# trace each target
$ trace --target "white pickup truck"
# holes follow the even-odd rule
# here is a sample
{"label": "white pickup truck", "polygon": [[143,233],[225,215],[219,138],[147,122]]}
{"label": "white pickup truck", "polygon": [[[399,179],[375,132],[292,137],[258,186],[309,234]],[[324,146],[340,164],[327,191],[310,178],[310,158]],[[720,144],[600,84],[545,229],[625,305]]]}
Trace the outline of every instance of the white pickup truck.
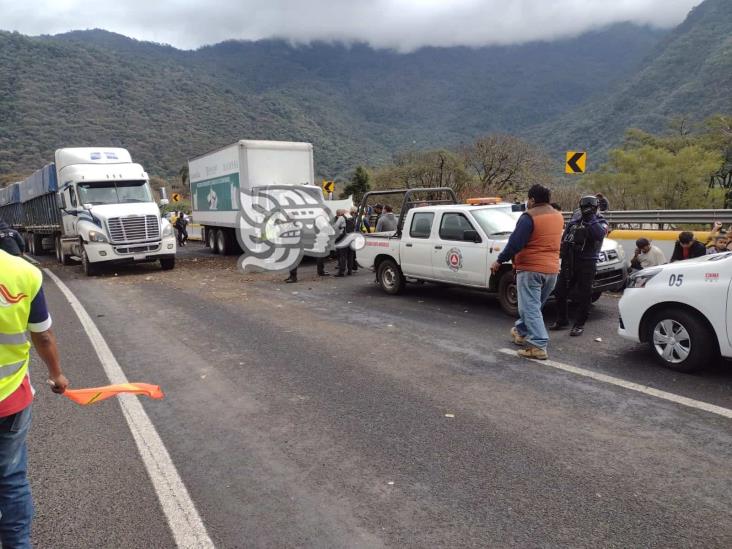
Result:
{"label": "white pickup truck", "polygon": [[[446,200],[438,200],[439,204],[425,205],[429,201],[408,200],[406,196],[402,210],[408,212],[401,217],[396,231],[366,234],[364,247],[357,251],[357,261],[361,266],[375,271],[378,284],[388,294],[398,294],[403,290],[406,282],[435,282],[486,290],[497,294],[502,309],[509,315],[517,315],[517,295],[511,265],[506,263],[496,275],[490,274],[490,267],[506,244],[515,227],[518,214],[512,211],[511,204],[503,203],[491,205],[445,204]],[[599,298],[603,291],[618,290],[624,287],[627,277],[627,267],[624,250],[612,239],[605,239],[593,288],[593,301]],[[364,196],[363,208],[370,195],[383,194],[379,192]],[[428,189],[411,190],[408,195],[421,191],[435,191]]]}

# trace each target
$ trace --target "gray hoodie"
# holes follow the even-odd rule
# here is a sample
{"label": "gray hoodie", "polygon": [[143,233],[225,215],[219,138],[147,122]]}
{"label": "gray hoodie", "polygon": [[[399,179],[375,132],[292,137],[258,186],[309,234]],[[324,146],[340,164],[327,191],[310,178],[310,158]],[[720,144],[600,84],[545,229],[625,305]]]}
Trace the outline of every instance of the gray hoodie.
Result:
{"label": "gray hoodie", "polygon": [[396,231],[398,223],[395,214],[392,212],[384,212],[379,218],[376,228],[376,232],[381,232]]}

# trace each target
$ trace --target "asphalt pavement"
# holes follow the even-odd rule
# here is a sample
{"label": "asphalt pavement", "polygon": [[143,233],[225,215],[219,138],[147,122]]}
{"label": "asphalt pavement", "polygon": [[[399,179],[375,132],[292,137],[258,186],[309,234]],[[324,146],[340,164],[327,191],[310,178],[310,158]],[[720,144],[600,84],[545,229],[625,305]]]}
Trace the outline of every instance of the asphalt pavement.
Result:
{"label": "asphalt pavement", "polygon": [[[223,547],[696,547],[732,547],[732,419],[506,355],[511,320],[502,313],[495,298],[479,292],[430,285],[410,286],[402,296],[381,293],[369,271],[343,278],[316,277],[314,262],[301,266],[299,284],[282,284],[283,275],[243,275],[236,270],[236,257],[217,257],[194,242],[181,250],[176,270],[164,272],[155,264],[108,269],[98,278],[85,278],[78,267],[60,267],[43,259],[82,302],[130,380],[161,384],[167,395],[162,402],[141,399],[216,546]],[[34,363],[34,383],[38,389],[30,444],[31,476],[37,510],[34,539],[38,547],[172,547],[174,538],[117,401],[111,400],[81,409],[43,387],[43,368]],[[552,360],[732,409],[732,366],[723,360],[696,376],[674,373],[656,364],[647,350],[617,337],[617,296],[604,296],[594,307],[583,338],[552,334],[550,353]],[[75,387],[107,384],[96,355],[70,307],[50,281],[45,282],[67,375]]]}

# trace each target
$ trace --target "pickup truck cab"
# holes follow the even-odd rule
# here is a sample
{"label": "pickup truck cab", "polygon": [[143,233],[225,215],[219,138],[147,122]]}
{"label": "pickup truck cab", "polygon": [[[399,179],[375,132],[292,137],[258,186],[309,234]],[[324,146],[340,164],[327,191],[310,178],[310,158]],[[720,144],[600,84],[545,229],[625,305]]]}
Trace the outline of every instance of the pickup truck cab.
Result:
{"label": "pickup truck cab", "polygon": [[[404,288],[406,283],[427,281],[486,290],[497,294],[502,309],[511,316],[518,315],[517,296],[511,264],[504,264],[498,274],[491,274],[490,267],[506,244],[515,227],[517,217],[510,204],[504,203],[486,205],[448,204],[421,205],[414,201],[415,206],[401,209],[407,212],[399,221],[399,227],[396,231],[366,234],[364,247],[357,251],[357,261],[362,267],[374,270],[379,286],[388,294],[399,294]],[[621,289],[628,275],[624,254],[615,242],[605,239],[595,281],[593,299],[597,299],[603,291]]]}

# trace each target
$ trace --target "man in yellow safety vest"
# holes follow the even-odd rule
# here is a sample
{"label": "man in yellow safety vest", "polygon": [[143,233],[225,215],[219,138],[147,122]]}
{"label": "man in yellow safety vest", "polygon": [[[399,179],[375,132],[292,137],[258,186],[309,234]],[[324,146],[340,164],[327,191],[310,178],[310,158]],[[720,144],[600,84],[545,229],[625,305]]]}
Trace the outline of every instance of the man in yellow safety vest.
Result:
{"label": "man in yellow safety vest", "polygon": [[[26,437],[30,424],[33,393],[28,374],[31,341],[47,367],[54,392],[63,393],[69,383],[61,371],[57,347],[42,287],[42,272],[23,259],[0,250],[0,543],[5,547],[21,548],[30,547],[30,528],[33,512],[33,507],[27,475],[27,458]],[[30,331],[30,341],[26,332]]]}

